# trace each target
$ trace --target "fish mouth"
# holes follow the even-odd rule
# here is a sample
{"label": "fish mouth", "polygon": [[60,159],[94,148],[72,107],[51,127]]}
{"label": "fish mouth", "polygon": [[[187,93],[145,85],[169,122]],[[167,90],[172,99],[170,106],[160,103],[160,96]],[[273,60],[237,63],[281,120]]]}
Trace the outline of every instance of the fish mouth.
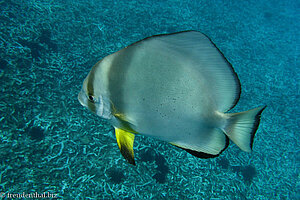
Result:
{"label": "fish mouth", "polygon": [[85,99],[86,101],[86,97],[83,91],[84,90],[81,90],[78,95],[78,99],[80,103],[82,106],[87,107],[86,103]]}

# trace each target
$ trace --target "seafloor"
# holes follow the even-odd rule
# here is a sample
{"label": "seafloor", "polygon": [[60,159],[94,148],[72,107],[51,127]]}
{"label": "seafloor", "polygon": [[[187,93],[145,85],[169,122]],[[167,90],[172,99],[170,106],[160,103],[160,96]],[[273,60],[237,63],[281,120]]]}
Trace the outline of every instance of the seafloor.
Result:
{"label": "seafloor", "polygon": [[[296,0],[279,1],[275,0],[242,1],[236,0],[202,0],[194,1],[174,0],[166,1],[158,0],[146,1],[54,0],[50,1],[26,0],[0,0],[0,83],[1,87],[0,106],[0,190],[1,194],[34,193],[50,192],[64,199],[231,199],[300,199],[299,166],[299,112],[299,87],[300,65],[299,60],[300,2]],[[242,93],[240,101],[232,112],[242,111],[262,105],[268,105],[263,113],[260,127],[256,135],[253,153],[244,153],[232,144],[219,158],[206,160],[196,158],[182,150],[163,142],[141,136],[136,136],[135,151],[137,166],[128,165],[119,151],[110,125],[82,107],[76,99],[84,78],[93,64],[105,56],[145,37],[161,33],[168,33],[190,29],[201,31],[210,37],[233,65],[242,83]]]}

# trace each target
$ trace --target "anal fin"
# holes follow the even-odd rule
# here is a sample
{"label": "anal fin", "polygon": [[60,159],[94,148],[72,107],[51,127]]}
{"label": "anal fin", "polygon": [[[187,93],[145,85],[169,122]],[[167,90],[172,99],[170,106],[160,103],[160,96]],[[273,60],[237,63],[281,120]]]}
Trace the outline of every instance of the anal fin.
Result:
{"label": "anal fin", "polygon": [[208,129],[190,137],[186,137],[179,140],[175,142],[169,142],[173,145],[182,149],[186,151],[192,155],[197,157],[200,158],[213,158],[218,156],[228,147],[229,143],[229,139],[224,133],[221,129],[214,128],[212,129]]}
{"label": "anal fin", "polygon": [[218,154],[215,155],[203,152],[196,151],[189,149],[178,146],[174,144],[173,145],[184,150],[190,154],[196,157],[204,159],[213,158],[217,157],[228,147],[229,143],[229,139],[227,137],[226,140],[226,145],[224,149]]}
{"label": "anal fin", "polygon": [[115,133],[119,149],[120,149],[121,153],[123,156],[130,164],[135,165],[134,155],[133,146],[135,136],[134,134],[123,130],[115,127]]}

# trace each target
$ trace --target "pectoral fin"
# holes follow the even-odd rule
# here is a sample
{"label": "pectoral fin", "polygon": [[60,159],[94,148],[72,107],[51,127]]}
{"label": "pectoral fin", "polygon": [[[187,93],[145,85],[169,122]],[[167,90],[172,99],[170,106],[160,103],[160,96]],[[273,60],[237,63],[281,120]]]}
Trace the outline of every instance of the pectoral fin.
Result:
{"label": "pectoral fin", "polygon": [[133,147],[134,139],[135,135],[134,134],[123,130],[115,127],[115,133],[119,149],[120,149],[121,153],[123,156],[130,164],[135,165],[134,154]]}

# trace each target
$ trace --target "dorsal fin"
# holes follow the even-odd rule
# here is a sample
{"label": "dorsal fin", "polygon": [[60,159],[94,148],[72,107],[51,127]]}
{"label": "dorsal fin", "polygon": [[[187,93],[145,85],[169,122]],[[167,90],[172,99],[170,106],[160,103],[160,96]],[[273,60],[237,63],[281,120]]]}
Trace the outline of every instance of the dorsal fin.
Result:
{"label": "dorsal fin", "polygon": [[144,47],[148,49],[148,54],[151,55],[151,52],[168,52],[168,54],[176,54],[176,58],[184,65],[189,65],[199,71],[203,76],[202,78],[207,80],[204,82],[210,83],[207,87],[216,103],[218,111],[225,112],[231,109],[235,106],[239,99],[241,91],[240,81],[232,66],[228,61],[223,54],[205,34],[195,31],[185,31],[176,33],[157,35],[146,38],[129,46],[133,48],[140,48]]}

